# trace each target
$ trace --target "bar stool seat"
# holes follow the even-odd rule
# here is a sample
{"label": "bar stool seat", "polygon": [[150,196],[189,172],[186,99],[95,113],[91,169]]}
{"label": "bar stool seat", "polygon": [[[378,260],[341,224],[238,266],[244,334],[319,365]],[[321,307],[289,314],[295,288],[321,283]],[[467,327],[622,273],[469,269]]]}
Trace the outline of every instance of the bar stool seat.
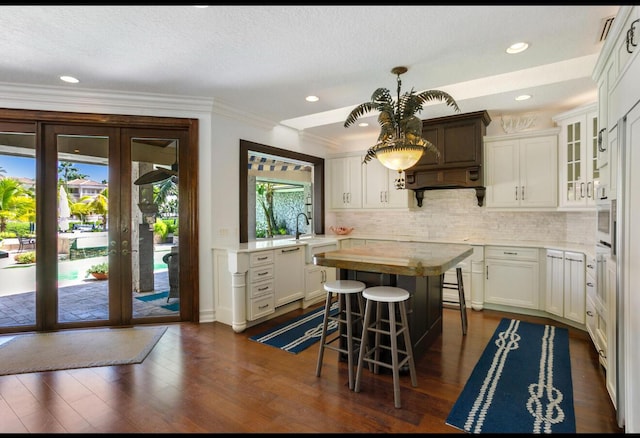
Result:
{"label": "bar stool seat", "polygon": [[462,268],[462,264],[458,264],[456,267],[456,272],[457,282],[446,282],[444,272],[441,276],[442,284],[442,289],[457,290],[458,292],[458,302],[450,300],[445,300],[443,297],[443,304],[455,306],[459,308],[461,317],[462,331],[463,335],[467,335],[467,313],[466,302],[463,283]]}
{"label": "bar stool seat", "polygon": [[[361,326],[364,313],[364,305],[361,292],[366,288],[366,284],[360,281],[352,280],[336,280],[324,283],[324,288],[327,292],[317,365],[316,376],[320,378],[323,361],[324,349],[330,349],[346,355],[348,364],[349,388],[354,389],[354,373],[356,362],[356,355],[362,340],[353,332],[358,330],[357,323]],[[329,313],[335,293],[338,301],[338,312],[335,316]],[[330,337],[326,334],[330,324],[338,328],[336,336]],[[354,293],[358,306],[358,312],[353,312],[351,297]]]}
{"label": "bar stool seat", "polygon": [[[388,286],[375,286],[364,289],[362,295],[366,302],[363,324],[362,343],[359,354],[354,392],[359,392],[364,361],[373,365],[374,372],[378,373],[379,365],[392,370],[394,391],[394,404],[397,409],[401,407],[400,395],[399,370],[408,362],[412,386],[417,388],[417,380],[406,309],[405,305],[410,296],[409,292],[403,288]],[[391,363],[380,360],[380,354],[383,350],[391,353]],[[390,346],[381,344],[382,335],[388,335],[390,339]],[[388,312],[388,319],[383,318],[382,308],[385,302],[387,304]],[[400,349],[398,345],[398,336],[403,336],[404,344],[404,349]],[[374,333],[374,344],[372,348],[368,345],[370,340],[369,334]],[[376,318],[371,322],[372,308],[375,304],[376,310]],[[396,303],[399,310],[400,322],[396,321]]]}

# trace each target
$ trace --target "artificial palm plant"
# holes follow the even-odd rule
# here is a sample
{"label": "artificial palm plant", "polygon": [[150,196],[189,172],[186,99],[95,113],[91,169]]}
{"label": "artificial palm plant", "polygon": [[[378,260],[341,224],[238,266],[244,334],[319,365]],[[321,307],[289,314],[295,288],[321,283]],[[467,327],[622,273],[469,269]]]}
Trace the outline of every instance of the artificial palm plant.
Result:
{"label": "artificial palm plant", "polygon": [[[393,152],[402,152],[414,156],[415,160],[411,166],[415,164],[424,151],[428,150],[439,156],[437,148],[430,142],[422,137],[422,121],[415,115],[421,112],[425,103],[433,101],[442,101],[459,112],[460,110],[455,100],[448,93],[438,90],[429,90],[417,93],[413,89],[401,95],[401,84],[400,75],[407,71],[407,67],[395,67],[390,71],[397,76],[397,99],[394,101],[389,90],[385,88],[377,88],[371,96],[371,101],[362,103],[352,110],[344,123],[344,127],[349,127],[360,117],[374,110],[379,111],[378,122],[381,128],[377,143],[368,149],[363,161],[365,164],[373,158]],[[389,167],[384,160],[380,160],[385,166],[401,172],[407,169],[398,166]]]}

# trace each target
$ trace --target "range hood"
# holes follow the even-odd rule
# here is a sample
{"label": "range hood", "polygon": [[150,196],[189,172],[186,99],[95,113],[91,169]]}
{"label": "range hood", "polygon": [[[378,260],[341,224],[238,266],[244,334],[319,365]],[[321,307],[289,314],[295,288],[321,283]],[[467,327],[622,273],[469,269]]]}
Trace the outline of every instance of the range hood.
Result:
{"label": "range hood", "polygon": [[422,207],[424,190],[474,188],[479,207],[483,205],[486,189],[484,185],[484,164],[483,139],[486,133],[486,127],[491,121],[487,111],[474,112],[443,117],[423,120],[422,125],[422,136],[434,144],[440,152],[439,158],[432,153],[425,153],[418,163],[405,171],[405,187],[414,191],[418,207]]}

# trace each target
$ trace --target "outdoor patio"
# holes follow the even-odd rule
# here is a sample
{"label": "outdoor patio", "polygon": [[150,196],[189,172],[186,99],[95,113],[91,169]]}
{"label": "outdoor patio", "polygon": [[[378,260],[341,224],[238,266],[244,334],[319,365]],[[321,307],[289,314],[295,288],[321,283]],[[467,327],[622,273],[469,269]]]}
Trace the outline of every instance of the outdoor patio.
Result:
{"label": "outdoor patio", "polygon": [[[59,261],[58,270],[59,322],[68,322],[103,320],[108,319],[108,281],[97,280],[86,274],[86,269],[93,264],[107,261],[107,256],[73,260],[67,259]],[[20,252],[18,248],[11,247],[12,242],[4,242],[3,249],[8,250],[8,256],[0,259],[0,327],[31,325],[35,324],[35,265],[18,266],[13,257]],[[141,293],[133,292],[133,318],[156,316],[176,315],[179,311],[179,299],[162,297],[157,294],[170,291],[168,267],[161,258],[171,250],[171,244],[155,245],[154,256],[154,291]]]}

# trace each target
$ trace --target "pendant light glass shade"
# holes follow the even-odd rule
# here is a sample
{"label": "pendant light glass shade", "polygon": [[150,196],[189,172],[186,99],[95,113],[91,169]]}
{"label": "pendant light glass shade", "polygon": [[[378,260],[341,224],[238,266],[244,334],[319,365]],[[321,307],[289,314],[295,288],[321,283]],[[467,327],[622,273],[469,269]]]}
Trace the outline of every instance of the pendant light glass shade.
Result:
{"label": "pendant light glass shade", "polygon": [[419,160],[423,154],[424,148],[420,146],[405,146],[399,147],[382,147],[376,151],[376,156],[382,165],[390,169],[401,172],[415,165]]}

